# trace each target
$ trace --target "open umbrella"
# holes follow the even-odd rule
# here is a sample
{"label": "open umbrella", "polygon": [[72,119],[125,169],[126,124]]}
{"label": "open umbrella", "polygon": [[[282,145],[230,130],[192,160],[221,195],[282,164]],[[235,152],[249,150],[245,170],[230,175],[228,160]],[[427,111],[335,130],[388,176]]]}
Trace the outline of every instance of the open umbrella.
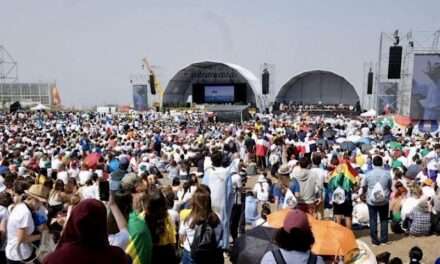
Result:
{"label": "open umbrella", "polygon": [[362,144],[361,147],[361,151],[364,153],[366,153],[370,151],[373,147],[372,145],[368,144]]}
{"label": "open umbrella", "polygon": [[90,154],[84,159],[84,164],[89,168],[94,168],[96,167],[98,163],[100,158],[101,158],[101,154],[95,152]]}
{"label": "open umbrella", "polygon": [[263,257],[265,253],[274,249],[277,249],[277,246],[273,244],[273,238],[278,229],[262,226],[257,226],[238,238],[232,250],[231,255],[231,259],[232,263],[246,264],[250,264],[259,263]]}
{"label": "open umbrella", "polygon": [[346,142],[341,143],[341,146],[340,144],[341,149],[348,151],[351,151],[355,149],[356,147],[356,146],[353,142],[349,141],[344,141]]}
{"label": "open umbrella", "polygon": [[356,240],[353,232],[349,229],[332,221],[328,221],[316,220],[309,216],[309,223],[310,223],[315,240],[312,250],[315,254],[319,255],[334,256],[345,256],[349,254],[357,248]]}
{"label": "open umbrella", "polygon": [[[356,240],[353,232],[349,229],[332,221],[327,221],[317,220],[308,214],[308,220],[312,230],[315,240],[315,242],[312,248],[312,252],[317,255],[328,256],[346,256],[351,253],[357,248]],[[278,228],[282,227],[285,217],[290,209],[284,209],[268,215],[268,223],[271,227]]]}
{"label": "open umbrella", "polygon": [[393,141],[391,142],[390,142],[388,146],[389,146],[390,149],[395,150],[397,149],[401,150],[402,148],[402,147],[401,143],[395,142],[397,141]]}

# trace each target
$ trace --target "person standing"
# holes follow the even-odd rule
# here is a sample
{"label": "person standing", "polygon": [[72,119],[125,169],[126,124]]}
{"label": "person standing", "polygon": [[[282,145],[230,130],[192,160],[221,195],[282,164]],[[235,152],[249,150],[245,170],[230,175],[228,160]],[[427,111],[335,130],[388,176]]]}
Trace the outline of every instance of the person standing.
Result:
{"label": "person standing", "polygon": [[[389,203],[392,184],[391,174],[383,168],[383,160],[381,156],[375,156],[373,159],[373,169],[367,173],[362,184],[363,189],[367,191],[367,203],[369,211],[370,233],[373,245],[378,245],[388,242],[388,225]],[[377,222],[378,216],[380,219],[380,240],[378,237]]]}
{"label": "person standing", "polygon": [[208,186],[211,192],[210,194],[211,200],[212,209],[219,217],[224,230],[222,243],[225,250],[229,245],[229,222],[232,209],[233,201],[231,170],[230,166],[227,168],[223,167],[223,153],[217,150],[211,154],[212,165],[205,168],[203,183]]}

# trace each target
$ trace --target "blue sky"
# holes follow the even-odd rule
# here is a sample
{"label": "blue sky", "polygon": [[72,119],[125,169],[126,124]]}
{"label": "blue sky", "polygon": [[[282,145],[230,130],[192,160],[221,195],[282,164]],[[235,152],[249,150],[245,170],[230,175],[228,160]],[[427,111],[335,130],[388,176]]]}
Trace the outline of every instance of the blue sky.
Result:
{"label": "blue sky", "polygon": [[440,0],[411,1],[407,0],[379,0],[361,1],[355,0],[263,1],[255,0],[213,1],[193,0],[159,1],[67,0],[2,0],[0,7],[0,43],[6,47],[19,63],[19,81],[49,81],[56,80],[60,88],[63,104],[71,106],[87,106],[106,103],[131,103],[132,94],[129,85],[130,75],[141,71],[141,59],[147,55],[152,64],[158,65],[159,76],[164,86],[181,67],[196,61],[219,60],[238,64],[258,74],[262,62],[268,62],[275,65],[275,83],[277,88],[295,75],[307,70],[318,69],[330,70],[345,77],[360,91],[363,84],[363,62],[376,61],[378,55],[379,35],[381,31],[391,32],[398,28],[402,32],[422,30],[434,31],[440,28]]}

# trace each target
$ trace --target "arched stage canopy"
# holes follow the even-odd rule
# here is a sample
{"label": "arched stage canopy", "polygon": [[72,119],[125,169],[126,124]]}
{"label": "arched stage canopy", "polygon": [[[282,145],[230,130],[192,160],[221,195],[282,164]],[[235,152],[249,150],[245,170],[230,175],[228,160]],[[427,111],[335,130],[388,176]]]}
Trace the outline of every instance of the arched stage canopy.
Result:
{"label": "arched stage canopy", "polygon": [[292,78],[285,84],[281,88],[275,100],[277,102],[292,102],[306,104],[316,104],[320,103],[325,104],[338,104],[353,105],[359,100],[359,96],[353,86],[344,78],[334,73],[327,71],[315,70],[317,71],[308,71],[300,74]]}
{"label": "arched stage canopy", "polygon": [[192,88],[193,84],[236,84],[238,83],[245,84],[246,90],[246,102],[261,109],[261,97],[260,99],[261,84],[258,78],[249,70],[238,65],[224,62],[206,61],[191,64],[183,68],[176,73],[169,82],[163,96],[163,106],[173,106],[182,105],[182,103],[186,103],[192,94]]}

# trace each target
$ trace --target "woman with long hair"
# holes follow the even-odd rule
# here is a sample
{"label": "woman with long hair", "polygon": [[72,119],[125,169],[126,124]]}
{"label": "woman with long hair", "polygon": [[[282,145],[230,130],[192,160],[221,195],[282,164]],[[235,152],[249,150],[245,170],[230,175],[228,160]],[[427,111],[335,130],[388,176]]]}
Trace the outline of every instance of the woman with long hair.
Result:
{"label": "woman with long hair", "polygon": [[152,263],[177,263],[176,252],[176,230],[173,222],[168,214],[167,201],[165,197],[160,190],[157,189],[152,191],[148,195],[148,199],[145,214],[145,220],[151,233],[153,245]]}
{"label": "woman with long hair", "polygon": [[[213,252],[207,256],[206,261],[196,261],[191,253],[191,246],[194,240],[196,233],[196,229],[201,227],[204,223],[208,225],[214,230],[216,240],[218,245],[222,237],[222,227],[219,216],[212,210],[211,203],[210,192],[205,186],[200,185],[194,193],[191,199],[190,209],[191,211],[185,219],[181,219],[181,222],[179,230],[179,234],[182,242],[184,250],[182,258],[182,264],[203,263],[210,263],[215,264],[220,263],[224,263],[223,253],[221,247],[219,247]],[[202,258],[205,256],[199,256]]]}

